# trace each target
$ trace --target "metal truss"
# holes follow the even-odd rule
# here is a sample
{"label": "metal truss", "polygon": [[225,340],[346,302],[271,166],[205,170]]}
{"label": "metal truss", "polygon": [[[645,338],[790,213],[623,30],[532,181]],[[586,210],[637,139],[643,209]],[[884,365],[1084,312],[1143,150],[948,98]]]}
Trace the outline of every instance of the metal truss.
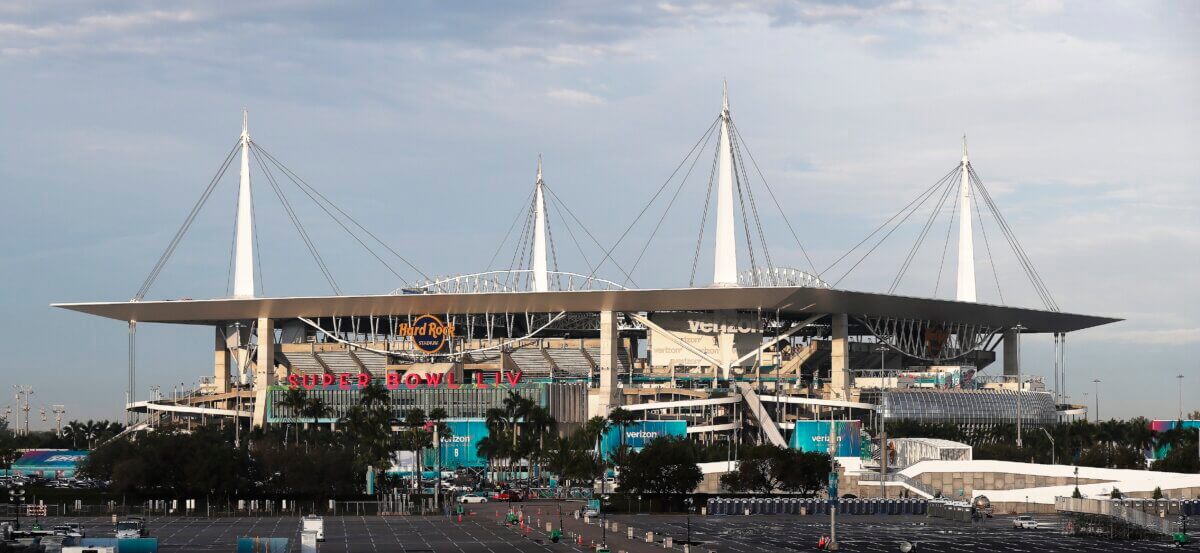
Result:
{"label": "metal truss", "polygon": [[[532,291],[533,271],[524,269],[501,270],[433,278],[419,283],[411,287],[395,289],[390,294],[397,295],[417,293],[486,293],[527,292]],[[560,271],[548,271],[550,287],[556,291],[585,291],[624,290],[628,288],[612,281],[592,276]]]}
{"label": "metal truss", "polygon": [[738,275],[738,285],[748,287],[798,287],[821,288],[831,288],[830,285],[815,275],[799,269],[787,267],[760,267],[745,271]]}
{"label": "metal truss", "polygon": [[861,323],[880,341],[908,356],[935,363],[950,361],[967,355],[982,348],[1003,329],[986,325],[874,316],[856,316],[857,320]]}

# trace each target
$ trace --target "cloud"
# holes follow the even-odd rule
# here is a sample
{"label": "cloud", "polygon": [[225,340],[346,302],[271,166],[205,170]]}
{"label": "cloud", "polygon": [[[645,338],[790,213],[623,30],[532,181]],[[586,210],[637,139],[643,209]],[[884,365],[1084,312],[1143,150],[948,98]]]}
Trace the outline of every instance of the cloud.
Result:
{"label": "cloud", "polygon": [[561,103],[577,106],[593,106],[606,104],[606,102],[603,98],[587,92],[568,88],[556,88],[548,90],[546,95],[551,99]]}

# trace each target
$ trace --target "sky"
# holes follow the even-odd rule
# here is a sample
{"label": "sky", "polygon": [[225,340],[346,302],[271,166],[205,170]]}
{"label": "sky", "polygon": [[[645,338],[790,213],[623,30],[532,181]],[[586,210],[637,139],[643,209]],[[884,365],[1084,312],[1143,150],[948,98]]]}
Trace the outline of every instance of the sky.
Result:
{"label": "sky", "polygon": [[[713,148],[709,142],[689,178],[667,180],[720,111],[722,83],[727,81],[732,117],[754,162],[747,171],[773,264],[814,270],[843,289],[887,292],[928,215],[916,215],[844,278],[849,262],[824,269],[957,164],[966,133],[973,165],[1062,310],[1125,319],[1069,336],[1067,396],[1092,405],[1099,390],[1101,416],[1168,418],[1200,407],[1200,155],[1200,4],[1193,2],[748,1],[744,2],[407,2],[33,2],[0,2],[0,230],[7,239],[0,253],[0,346],[0,409],[12,402],[10,385],[34,385],[33,412],[65,404],[67,419],[120,418],[127,362],[127,325],[48,307],[50,303],[131,299],[239,136],[242,108],[249,109],[251,138],[429,276],[508,268],[515,248],[504,232],[525,208],[539,154],[557,206],[550,213],[558,268],[586,274],[631,224],[634,228],[596,275],[642,287],[687,286],[695,263],[698,285],[711,275],[712,220],[695,255]],[[229,171],[148,293],[148,299],[227,297],[237,173]],[[321,295],[331,291],[265,179],[254,173],[262,295]],[[344,293],[385,293],[422,277],[385,253],[398,278],[286,181],[279,183]],[[211,329],[140,324],[137,337],[138,395],[192,383],[211,372]],[[975,242],[980,301],[1032,307],[1042,304],[987,212]],[[952,298],[955,244],[945,213],[933,227],[896,293]],[[1050,380],[1053,355],[1049,337],[1031,337],[1023,343],[1023,367]],[[637,217],[665,181],[668,188]],[[750,259],[739,234],[743,269]]]}

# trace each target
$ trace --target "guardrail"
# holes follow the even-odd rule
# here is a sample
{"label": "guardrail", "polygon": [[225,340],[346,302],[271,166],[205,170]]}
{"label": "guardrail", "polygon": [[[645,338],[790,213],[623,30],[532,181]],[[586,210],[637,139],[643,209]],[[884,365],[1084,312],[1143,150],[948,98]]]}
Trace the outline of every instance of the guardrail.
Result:
{"label": "guardrail", "polygon": [[1056,511],[1101,516],[1119,520],[1131,525],[1153,533],[1169,535],[1175,532],[1175,524],[1169,519],[1128,507],[1116,501],[1104,499],[1057,497],[1055,503]]}

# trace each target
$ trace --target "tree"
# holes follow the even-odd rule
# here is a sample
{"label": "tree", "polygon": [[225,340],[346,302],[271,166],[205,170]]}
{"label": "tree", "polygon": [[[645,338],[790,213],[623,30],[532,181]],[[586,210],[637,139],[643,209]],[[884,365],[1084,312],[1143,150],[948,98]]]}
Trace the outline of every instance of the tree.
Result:
{"label": "tree", "polygon": [[1168,453],[1162,458],[1153,463],[1151,469],[1156,471],[1186,473],[1190,473],[1194,474],[1200,472],[1200,455],[1197,450],[1195,442],[1192,441],[1185,446],[1180,446],[1172,447]]}
{"label": "tree", "polygon": [[763,445],[747,448],[739,461],[738,470],[722,476],[721,481],[722,486],[731,491],[769,493],[777,490],[811,495],[822,488],[828,472],[829,458],[826,454],[815,452],[804,452],[774,445]]}
{"label": "tree", "polygon": [[653,440],[640,451],[629,455],[626,466],[619,476],[619,491],[626,493],[649,493],[682,494],[691,493],[703,479],[703,474],[697,464],[694,450],[690,441],[685,438],[665,436]]}
{"label": "tree", "polygon": [[0,465],[9,468],[20,456],[17,446],[17,437],[13,431],[8,427],[8,421],[4,419],[0,419]]}
{"label": "tree", "polygon": [[1072,498],[1078,499],[1082,499],[1082,495],[1078,487],[1076,486],[1072,494]]}
{"label": "tree", "polygon": [[1145,460],[1143,455],[1138,451],[1127,445],[1106,442],[1097,444],[1083,450],[1078,461],[1078,465],[1101,468],[1140,469],[1145,469]]}
{"label": "tree", "polygon": [[1114,487],[1110,494],[1110,499],[1121,499],[1124,497],[1122,492],[1118,488]]}
{"label": "tree", "polygon": [[1161,488],[1156,486],[1156,487],[1153,491],[1152,495],[1152,499],[1158,500],[1163,498],[1163,494]]}

